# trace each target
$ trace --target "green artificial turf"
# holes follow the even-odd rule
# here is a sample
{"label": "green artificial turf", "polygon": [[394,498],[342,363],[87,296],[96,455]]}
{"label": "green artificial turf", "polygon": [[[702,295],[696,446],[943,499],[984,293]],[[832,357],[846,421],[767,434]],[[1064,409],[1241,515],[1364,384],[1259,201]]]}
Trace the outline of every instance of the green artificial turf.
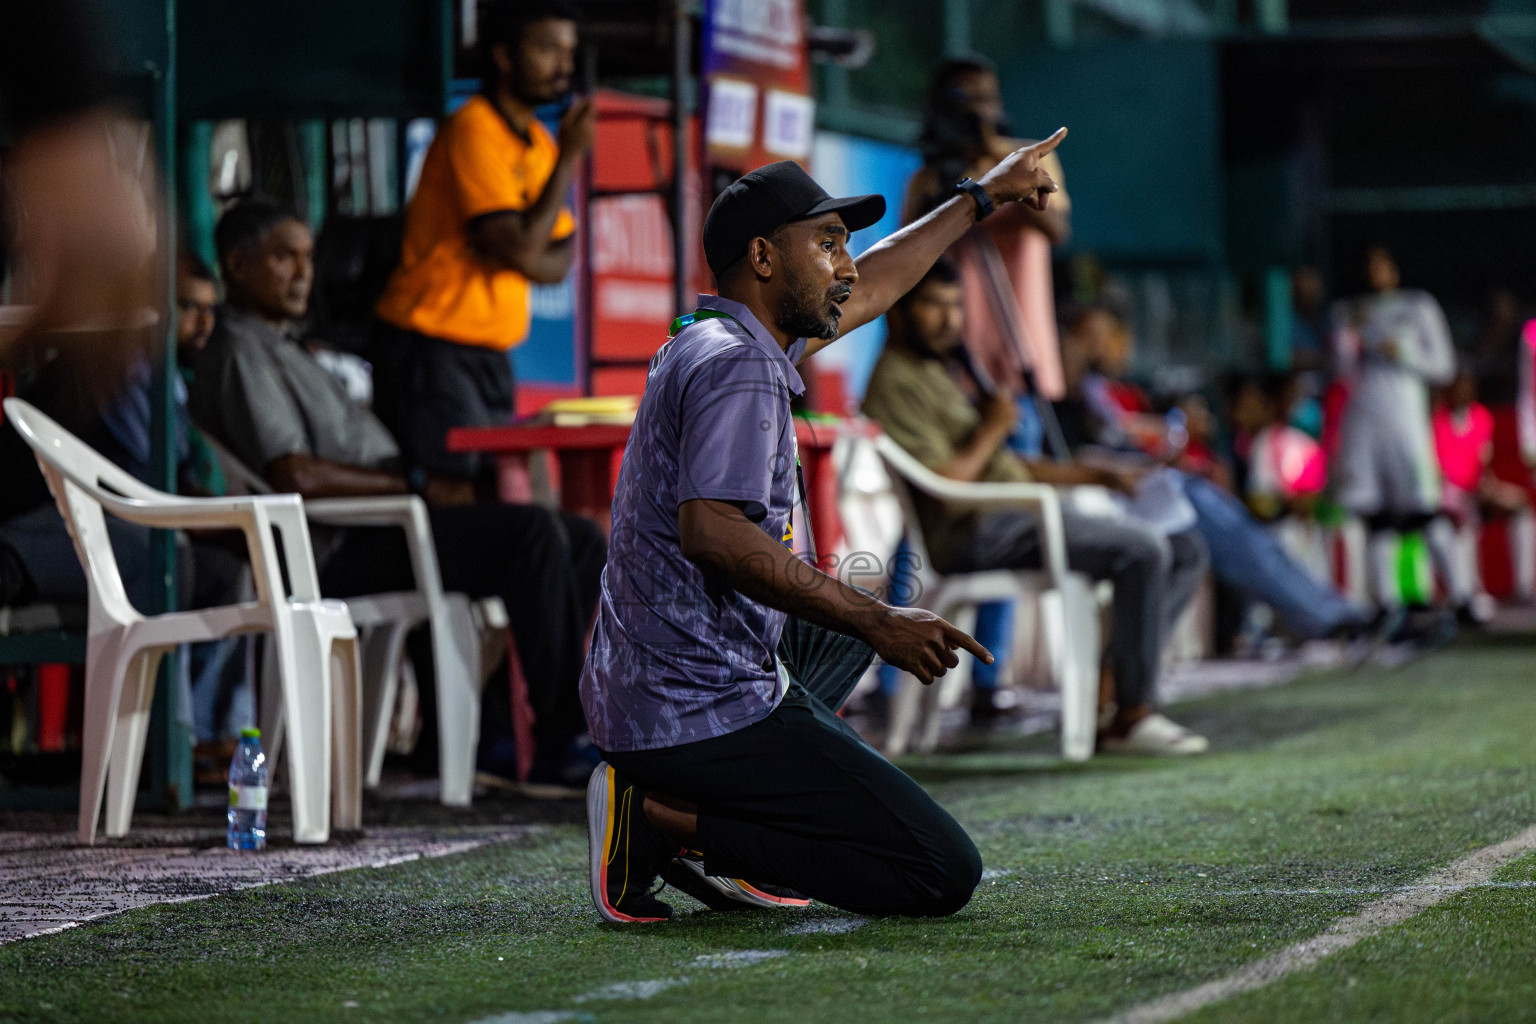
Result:
{"label": "green artificial turf", "polygon": [[[0,947],[0,1020],[197,1021],[237,1016],[277,1021],[473,1021],[521,1012],[524,1021],[715,1021],[851,1024],[889,1020],[1052,1021],[1091,1019],[1210,980],[1322,929],[1381,893],[1535,823],[1536,678],[1529,649],[1512,645],[1454,649],[1397,671],[1314,677],[1280,689],[1229,694],[1176,708],[1177,717],[1213,737],[1213,754],[1184,762],[1100,759],[1075,767],[1053,761],[1046,740],[1008,741],[906,764],[976,837],[989,872],[970,907],[946,921],[855,921],[832,909],[715,914],[675,896],[681,919],[660,927],[601,926],[585,892],[585,834],[578,826],[559,825],[525,843],[383,869],[356,871],[196,902],[142,909],[66,932]],[[1531,1020],[1536,957],[1536,888],[1473,889],[1306,972],[1201,1012],[1199,1020]],[[1536,878],[1531,861],[1510,867],[1505,879]]]}
{"label": "green artificial turf", "polygon": [[[1411,1021],[1427,1024],[1536,1021],[1536,889],[1490,887],[1469,890],[1323,963],[1313,969],[1186,1018],[1191,1022],[1252,1022],[1256,1024],[1311,1024],[1318,1021]],[[1536,858],[1530,858],[1499,874],[1497,881],[1536,883]]]}

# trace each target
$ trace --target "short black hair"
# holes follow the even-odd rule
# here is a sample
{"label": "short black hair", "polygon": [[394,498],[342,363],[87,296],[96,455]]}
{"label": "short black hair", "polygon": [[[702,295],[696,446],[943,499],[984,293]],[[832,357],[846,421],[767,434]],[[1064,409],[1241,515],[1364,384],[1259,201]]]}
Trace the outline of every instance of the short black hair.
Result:
{"label": "short black hair", "polygon": [[546,20],[580,21],[580,11],[571,0],[495,0],[482,9],[478,29],[481,72],[486,81],[494,77],[494,64],[491,58],[491,48],[499,43],[513,50],[520,41],[527,27],[536,22]]}
{"label": "short black hair", "polygon": [[997,74],[995,66],[984,56],[975,53],[952,56],[942,61],[934,73],[927,98],[930,109],[940,106],[954,106],[957,99],[952,93],[960,79],[973,74]]}
{"label": "short black hair", "polygon": [[941,255],[912,288],[897,300],[897,304],[904,305],[909,302],[925,287],[931,283],[937,283],[947,285],[956,285],[960,283],[960,272],[957,264],[947,255]]}
{"label": "short black hair", "polygon": [[[964,173],[972,153],[981,145],[984,136],[981,118],[970,109],[958,86],[962,79],[973,74],[997,74],[993,65],[979,54],[956,55],[942,62],[933,75],[926,100],[923,125],[918,144],[926,165],[944,182],[958,180]],[[995,126],[1003,135],[1008,132],[1005,124]]]}
{"label": "short black hair", "polygon": [[291,220],[303,222],[303,218],[293,209],[269,199],[254,197],[240,200],[224,212],[220,218],[214,232],[215,249],[221,270],[227,274],[229,255],[235,251],[258,245],[281,223]]}
{"label": "short black hair", "polygon": [[198,253],[189,249],[181,249],[178,254],[178,271],[193,279],[218,284],[218,279],[205,260]]}

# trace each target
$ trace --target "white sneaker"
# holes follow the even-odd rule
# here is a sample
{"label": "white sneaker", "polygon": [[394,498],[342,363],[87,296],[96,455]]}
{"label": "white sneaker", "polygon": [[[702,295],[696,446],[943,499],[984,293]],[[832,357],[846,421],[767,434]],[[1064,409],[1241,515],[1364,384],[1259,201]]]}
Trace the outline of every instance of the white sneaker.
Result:
{"label": "white sneaker", "polygon": [[1156,756],[1187,756],[1207,752],[1209,744],[1207,739],[1176,723],[1160,713],[1154,712],[1143,718],[1133,726],[1125,737],[1104,737],[1099,744],[1103,752]]}

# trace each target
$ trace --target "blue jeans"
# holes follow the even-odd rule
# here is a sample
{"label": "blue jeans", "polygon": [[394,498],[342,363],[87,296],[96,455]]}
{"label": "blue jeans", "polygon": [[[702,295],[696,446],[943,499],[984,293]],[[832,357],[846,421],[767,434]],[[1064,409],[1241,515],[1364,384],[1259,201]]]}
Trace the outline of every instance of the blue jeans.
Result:
{"label": "blue jeans", "polygon": [[1291,633],[1301,639],[1321,639],[1342,627],[1363,624],[1369,615],[1296,564],[1273,537],[1238,500],[1202,478],[1185,475],[1183,488],[1197,515],[1196,527],[1210,550],[1212,571],[1219,581],[1251,599],[1270,605]]}

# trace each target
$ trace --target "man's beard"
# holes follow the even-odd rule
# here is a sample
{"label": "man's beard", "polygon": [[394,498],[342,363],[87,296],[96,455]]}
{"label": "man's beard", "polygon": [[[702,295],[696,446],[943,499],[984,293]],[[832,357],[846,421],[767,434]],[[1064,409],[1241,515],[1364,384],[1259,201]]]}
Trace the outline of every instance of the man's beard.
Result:
{"label": "man's beard", "polygon": [[514,80],[515,86],[514,92],[519,100],[532,106],[541,106],[565,103],[573,90],[572,82],[568,79],[561,82],[552,82],[548,80],[531,81],[520,73]]}
{"label": "man's beard", "polygon": [[785,265],[786,296],[776,321],[778,328],[789,336],[830,340],[837,337],[840,327],[839,316],[824,311],[834,295],[845,296],[852,290],[843,285],[833,291],[812,295],[814,285],[808,285]]}

